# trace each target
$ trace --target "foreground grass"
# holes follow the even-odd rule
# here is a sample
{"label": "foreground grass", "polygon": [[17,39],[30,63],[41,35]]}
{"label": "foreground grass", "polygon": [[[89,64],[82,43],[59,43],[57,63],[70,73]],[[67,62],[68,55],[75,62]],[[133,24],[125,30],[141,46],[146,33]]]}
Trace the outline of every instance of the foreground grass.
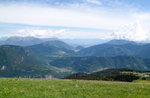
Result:
{"label": "foreground grass", "polygon": [[60,80],[40,79],[9,79],[1,78],[0,81],[0,98],[150,98],[150,84],[132,83],[110,82],[100,81],[87,81],[67,80]]}
{"label": "foreground grass", "polygon": [[150,80],[136,80],[133,82],[138,83],[150,83]]}

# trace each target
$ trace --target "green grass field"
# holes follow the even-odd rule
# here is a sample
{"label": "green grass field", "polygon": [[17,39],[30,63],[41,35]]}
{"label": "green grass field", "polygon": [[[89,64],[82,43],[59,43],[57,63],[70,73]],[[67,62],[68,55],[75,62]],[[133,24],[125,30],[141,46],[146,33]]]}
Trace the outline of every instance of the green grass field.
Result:
{"label": "green grass field", "polygon": [[1,78],[0,81],[0,98],[150,98],[150,84],[146,83],[147,84],[137,83],[132,83],[114,82],[97,81],[93,81],[73,80],[61,80],[41,79],[16,79],[18,78],[11,79]]}
{"label": "green grass field", "polygon": [[150,83],[150,80],[136,80],[133,82],[138,83]]}

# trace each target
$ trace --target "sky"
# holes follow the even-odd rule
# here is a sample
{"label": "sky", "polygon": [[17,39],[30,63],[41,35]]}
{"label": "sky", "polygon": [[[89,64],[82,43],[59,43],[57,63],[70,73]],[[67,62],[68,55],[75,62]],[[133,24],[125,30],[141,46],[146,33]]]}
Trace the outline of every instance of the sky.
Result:
{"label": "sky", "polygon": [[149,29],[150,23],[150,0],[0,0],[0,37],[19,36],[30,36],[42,38],[47,38],[52,37],[73,39],[77,38],[78,39],[122,39],[137,41],[150,41],[150,27]]}

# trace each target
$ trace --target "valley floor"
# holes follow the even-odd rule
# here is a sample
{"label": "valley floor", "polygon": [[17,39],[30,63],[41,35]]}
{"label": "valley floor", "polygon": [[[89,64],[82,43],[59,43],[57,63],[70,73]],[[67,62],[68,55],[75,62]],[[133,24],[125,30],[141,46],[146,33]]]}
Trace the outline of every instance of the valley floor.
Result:
{"label": "valley floor", "polygon": [[98,81],[94,81],[74,80],[64,80],[40,79],[27,79],[11,78],[5,79],[7,78],[0,78],[0,98],[150,98],[150,84],[148,83],[134,83],[118,82],[114,82]]}

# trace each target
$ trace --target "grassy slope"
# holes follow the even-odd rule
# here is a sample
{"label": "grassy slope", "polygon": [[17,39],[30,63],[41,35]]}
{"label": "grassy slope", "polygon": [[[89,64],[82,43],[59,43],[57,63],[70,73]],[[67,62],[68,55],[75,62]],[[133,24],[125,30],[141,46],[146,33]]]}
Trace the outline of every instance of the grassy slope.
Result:
{"label": "grassy slope", "polygon": [[111,98],[150,98],[149,91],[150,93],[150,84],[146,84],[130,83],[113,82],[97,81],[87,81],[67,80],[60,80],[40,79],[9,79],[1,78],[0,81],[0,97],[3,98],[47,98]]}
{"label": "grassy slope", "polygon": [[133,82],[138,83],[150,83],[150,80],[136,80]]}

